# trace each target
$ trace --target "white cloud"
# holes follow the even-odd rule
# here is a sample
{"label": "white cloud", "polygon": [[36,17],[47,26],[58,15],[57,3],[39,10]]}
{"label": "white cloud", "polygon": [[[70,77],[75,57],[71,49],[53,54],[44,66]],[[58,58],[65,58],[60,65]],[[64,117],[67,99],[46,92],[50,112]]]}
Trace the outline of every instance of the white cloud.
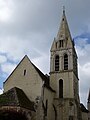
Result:
{"label": "white cloud", "polygon": [[6,40],[6,44],[3,39],[0,41],[0,51],[3,53],[7,53],[7,57],[10,59],[15,60],[20,59],[25,53],[25,49],[27,48],[28,42],[26,41],[21,40],[17,38],[12,37],[8,37],[4,39]]}
{"label": "white cloud", "polygon": [[87,103],[87,99],[90,86],[90,55],[89,57],[90,49],[90,44],[88,42],[88,38],[78,38],[76,41],[76,47],[78,55],[79,69],[79,75],[80,83],[79,81],[80,85],[80,96],[82,103],[83,101],[86,106],[88,105],[86,105]]}
{"label": "white cloud", "polygon": [[17,64],[6,63],[1,65],[1,70],[5,73],[9,74],[15,69],[16,65]]}
{"label": "white cloud", "polygon": [[0,89],[0,96],[3,92],[3,89]]}
{"label": "white cloud", "polygon": [[12,13],[12,9],[11,8],[12,4],[11,0],[6,1],[8,0],[0,0],[0,21],[3,22],[7,22],[10,18]]}
{"label": "white cloud", "polygon": [[45,74],[49,74],[50,70],[50,61],[49,54],[41,54],[43,55],[38,58],[34,59],[32,59],[32,61],[37,67],[39,67],[40,70]]}
{"label": "white cloud", "polygon": [[7,57],[6,56],[0,55],[0,64],[5,63],[7,61]]}

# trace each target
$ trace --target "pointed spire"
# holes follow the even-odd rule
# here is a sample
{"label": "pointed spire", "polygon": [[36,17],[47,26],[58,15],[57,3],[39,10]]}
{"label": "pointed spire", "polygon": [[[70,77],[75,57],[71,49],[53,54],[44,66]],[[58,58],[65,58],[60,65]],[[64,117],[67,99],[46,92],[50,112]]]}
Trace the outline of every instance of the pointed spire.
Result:
{"label": "pointed spire", "polygon": [[68,25],[68,24],[65,13],[65,6],[63,6],[63,13],[61,22],[58,32],[56,39],[58,40],[63,39],[67,39],[65,38],[71,37],[70,31]]}

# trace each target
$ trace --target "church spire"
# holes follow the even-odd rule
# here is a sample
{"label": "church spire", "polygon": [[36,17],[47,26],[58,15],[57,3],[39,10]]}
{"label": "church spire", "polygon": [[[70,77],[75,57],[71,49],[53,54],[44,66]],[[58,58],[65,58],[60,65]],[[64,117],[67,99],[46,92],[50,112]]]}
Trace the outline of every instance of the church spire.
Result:
{"label": "church spire", "polygon": [[57,41],[61,39],[65,39],[69,37],[71,40],[71,36],[70,31],[68,25],[68,24],[65,13],[65,6],[63,6],[63,13],[61,23],[58,31],[57,38],[56,36]]}

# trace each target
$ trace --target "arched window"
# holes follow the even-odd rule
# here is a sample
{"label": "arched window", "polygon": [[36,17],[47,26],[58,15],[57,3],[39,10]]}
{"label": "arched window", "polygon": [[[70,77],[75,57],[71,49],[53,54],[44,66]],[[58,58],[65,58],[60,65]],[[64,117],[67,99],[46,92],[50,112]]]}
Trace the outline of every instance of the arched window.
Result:
{"label": "arched window", "polygon": [[59,42],[59,46],[60,48],[63,47],[63,40],[60,40]]}
{"label": "arched window", "polygon": [[68,55],[66,53],[64,56],[64,70],[68,70]]}
{"label": "arched window", "polygon": [[55,71],[59,71],[59,55],[56,55],[55,60]]}
{"label": "arched window", "polygon": [[24,77],[26,74],[26,68],[24,71]]}
{"label": "arched window", "polygon": [[63,98],[63,80],[61,78],[59,81],[59,98]]}

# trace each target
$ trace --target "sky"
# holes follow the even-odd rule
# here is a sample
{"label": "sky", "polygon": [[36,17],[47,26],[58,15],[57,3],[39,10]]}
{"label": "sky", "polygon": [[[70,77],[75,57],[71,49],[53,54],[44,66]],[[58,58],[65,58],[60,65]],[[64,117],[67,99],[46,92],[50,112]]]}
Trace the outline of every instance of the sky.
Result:
{"label": "sky", "polygon": [[76,50],[78,55],[78,63],[79,81],[80,100],[84,103],[85,107],[86,106],[88,94],[90,86],[90,55],[89,57],[90,49],[90,16],[89,12],[90,6],[90,0],[38,0],[0,0],[0,94],[2,91],[3,87],[3,83],[13,70],[23,57],[27,54],[32,62],[45,74],[50,72],[50,51],[51,45],[53,41],[57,34],[59,27],[62,15],[62,9],[64,5],[65,7],[67,19],[71,33],[73,40],[74,38]]}

